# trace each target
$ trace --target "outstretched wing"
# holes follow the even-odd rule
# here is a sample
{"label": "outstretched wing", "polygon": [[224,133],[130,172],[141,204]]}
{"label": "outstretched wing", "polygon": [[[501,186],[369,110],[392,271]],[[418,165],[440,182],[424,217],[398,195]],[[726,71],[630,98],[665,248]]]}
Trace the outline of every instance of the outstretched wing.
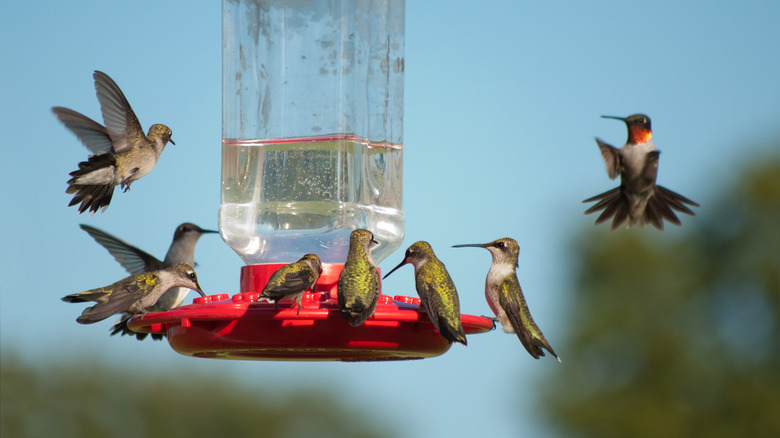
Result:
{"label": "outstretched wing", "polygon": [[163,269],[164,266],[162,262],[149,254],[107,233],[103,231],[85,224],[79,226],[107,250],[115,259],[120,264],[131,274],[135,274]]}
{"label": "outstretched wing", "polygon": [[106,128],[113,144],[114,151],[118,154],[128,149],[134,143],[133,141],[145,136],[138,120],[124,94],[115,82],[103,72],[95,71],[93,75],[97,96],[101,106],[101,110]]}
{"label": "outstretched wing", "polygon": [[619,174],[621,165],[619,151],[620,150],[596,138],[597,143],[601,152],[604,161],[606,166],[608,175],[610,179],[615,179]]}
{"label": "outstretched wing", "polygon": [[70,131],[74,133],[81,142],[95,155],[101,155],[112,151],[112,146],[111,139],[105,127],[92,119],[68,108],[60,107],[52,107],[52,111],[55,115]]}

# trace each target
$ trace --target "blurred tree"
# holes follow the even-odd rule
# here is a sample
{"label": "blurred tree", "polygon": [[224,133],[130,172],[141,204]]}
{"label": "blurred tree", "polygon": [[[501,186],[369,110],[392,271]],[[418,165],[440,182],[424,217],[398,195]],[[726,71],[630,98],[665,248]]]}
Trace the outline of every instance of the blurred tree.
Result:
{"label": "blurred tree", "polygon": [[192,374],[177,374],[175,381],[163,373],[150,377],[128,369],[107,368],[99,363],[85,361],[81,364],[59,365],[52,363],[31,365],[4,354],[0,363],[0,436],[9,438],[38,437],[101,437],[164,437],[168,438],[227,437],[388,437],[392,434],[371,421],[376,414],[363,407],[356,409],[346,406],[331,395],[320,391],[299,391],[281,395],[228,379]]}
{"label": "blurred tree", "polygon": [[763,160],[745,169],[734,188],[702,207],[697,217],[687,221],[681,230],[669,229],[661,235],[656,230],[620,230],[610,233],[588,228],[576,251],[580,260],[572,295],[568,345],[560,346],[565,368],[548,375],[541,392],[543,409],[561,434],[582,437],[737,437],[780,437],[780,158]]}

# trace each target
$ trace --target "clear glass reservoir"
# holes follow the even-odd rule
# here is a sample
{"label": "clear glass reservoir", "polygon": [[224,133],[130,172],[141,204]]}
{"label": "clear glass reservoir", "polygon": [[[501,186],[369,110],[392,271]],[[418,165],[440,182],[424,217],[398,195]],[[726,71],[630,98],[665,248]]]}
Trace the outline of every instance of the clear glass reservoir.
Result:
{"label": "clear glass reservoir", "polygon": [[400,246],[404,236],[404,217],[402,209],[402,147],[404,48],[404,0],[223,0],[223,103],[222,196],[219,217],[221,235],[247,264],[293,262],[306,253],[316,253],[324,263],[344,263],[351,231],[356,228],[370,229],[379,243],[372,251],[377,263]]}

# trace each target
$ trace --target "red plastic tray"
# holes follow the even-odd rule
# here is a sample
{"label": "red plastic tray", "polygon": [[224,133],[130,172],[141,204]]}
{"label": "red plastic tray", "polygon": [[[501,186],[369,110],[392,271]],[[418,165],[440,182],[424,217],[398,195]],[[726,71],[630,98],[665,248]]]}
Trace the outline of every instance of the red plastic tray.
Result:
{"label": "red plastic tray", "polygon": [[[436,331],[419,305],[419,298],[381,295],[374,315],[359,327],[351,327],[339,314],[337,298],[337,283],[343,264],[323,264],[323,272],[315,287],[315,293],[306,293],[302,300],[303,308],[299,310],[293,301],[283,300],[278,303],[278,311],[274,309],[274,304],[265,300],[258,301],[260,293],[270,277],[282,264],[243,266],[241,273],[241,292],[232,296],[221,294],[195,298],[192,304],[167,311],[138,315],[127,324],[133,331],[166,334],[171,347],[180,354],[196,357],[253,360],[359,361],[407,360],[439,356],[449,350],[451,344]],[[488,332],[493,328],[493,322],[488,318],[470,315],[461,315],[466,335]]]}

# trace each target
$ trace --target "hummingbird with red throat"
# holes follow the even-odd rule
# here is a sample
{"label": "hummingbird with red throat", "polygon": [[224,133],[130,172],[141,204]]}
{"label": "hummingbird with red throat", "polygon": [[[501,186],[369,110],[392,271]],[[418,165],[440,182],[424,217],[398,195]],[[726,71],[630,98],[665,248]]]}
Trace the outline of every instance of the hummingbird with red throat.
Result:
{"label": "hummingbird with red throat", "polygon": [[585,215],[604,210],[594,223],[597,225],[612,219],[610,230],[614,230],[625,223],[627,228],[634,226],[645,227],[648,223],[662,231],[664,227],[664,220],[679,226],[680,222],[674,211],[694,216],[695,214],[687,205],[698,207],[699,204],[677,193],[656,184],[656,180],[660,153],[652,141],[651,119],[643,114],[635,114],[627,117],[605,116],[601,117],[624,121],[628,129],[628,140],[624,146],[618,149],[596,138],[610,178],[615,179],[619,174],[621,181],[620,186],[585,200],[582,203],[598,202],[585,211]]}

